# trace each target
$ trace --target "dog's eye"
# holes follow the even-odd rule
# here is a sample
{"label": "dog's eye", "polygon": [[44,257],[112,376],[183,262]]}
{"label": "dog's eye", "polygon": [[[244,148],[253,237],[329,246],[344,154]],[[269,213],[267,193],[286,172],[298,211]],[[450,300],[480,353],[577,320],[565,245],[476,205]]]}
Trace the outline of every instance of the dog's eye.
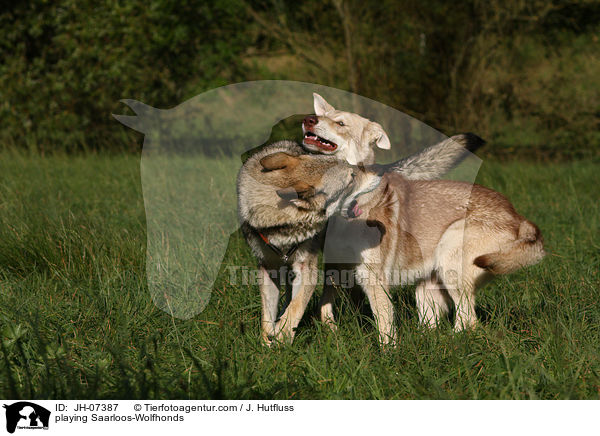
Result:
{"label": "dog's eye", "polygon": [[341,126],[345,126],[344,122],[342,121],[338,121],[337,124]]}

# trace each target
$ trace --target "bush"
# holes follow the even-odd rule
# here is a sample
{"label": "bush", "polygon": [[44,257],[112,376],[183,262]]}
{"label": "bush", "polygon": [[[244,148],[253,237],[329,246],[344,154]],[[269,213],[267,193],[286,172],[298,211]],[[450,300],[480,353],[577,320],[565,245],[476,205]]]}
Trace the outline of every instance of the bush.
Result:
{"label": "bush", "polygon": [[159,108],[172,107],[203,91],[233,82],[258,79],[300,80],[346,89],[377,100],[404,111],[450,135],[460,131],[475,131],[488,140],[488,154],[575,157],[599,155],[598,112],[599,89],[597,48],[600,25],[600,4],[592,1],[467,1],[457,5],[439,0],[366,2],[357,0],[310,1],[306,2],[225,0],[196,3],[167,0],[105,2],[65,0],[52,1],[11,2],[0,15],[0,115],[4,124],[0,134],[0,147],[19,146],[41,151],[93,149],[137,149],[142,138],[115,122],[109,114],[123,112],[121,98],[133,98]]}

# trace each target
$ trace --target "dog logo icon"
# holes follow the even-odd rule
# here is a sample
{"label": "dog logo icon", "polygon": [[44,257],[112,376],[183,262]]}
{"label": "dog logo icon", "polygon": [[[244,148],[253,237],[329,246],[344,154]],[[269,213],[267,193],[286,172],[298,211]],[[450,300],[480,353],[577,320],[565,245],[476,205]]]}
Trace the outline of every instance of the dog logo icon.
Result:
{"label": "dog logo icon", "polygon": [[6,410],[6,428],[9,433],[14,433],[17,428],[22,429],[48,429],[50,416],[51,412],[43,407],[31,402],[21,401],[23,402],[17,402],[10,405],[2,405]]}

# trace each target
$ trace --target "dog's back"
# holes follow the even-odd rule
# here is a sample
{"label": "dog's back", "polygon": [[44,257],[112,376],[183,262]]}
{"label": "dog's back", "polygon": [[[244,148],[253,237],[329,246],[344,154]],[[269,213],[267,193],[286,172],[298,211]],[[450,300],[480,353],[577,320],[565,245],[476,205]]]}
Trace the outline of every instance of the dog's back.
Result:
{"label": "dog's back", "polygon": [[[452,226],[461,227],[464,240],[458,241],[465,246],[461,249],[470,263],[495,274],[508,273],[520,267],[536,263],[544,256],[543,241],[538,227],[517,213],[510,201],[501,194],[483,186],[454,181],[410,181],[399,174],[386,173],[377,190],[369,194],[370,199],[366,204],[357,199],[360,207],[368,213],[368,219],[384,224],[385,229],[380,248],[382,252],[394,252],[393,248],[400,244],[395,250],[407,265],[430,261],[438,263],[434,258],[440,255],[440,245],[445,242],[444,237]],[[388,241],[404,237],[404,241]],[[488,247],[493,250],[486,253],[484,247]]]}

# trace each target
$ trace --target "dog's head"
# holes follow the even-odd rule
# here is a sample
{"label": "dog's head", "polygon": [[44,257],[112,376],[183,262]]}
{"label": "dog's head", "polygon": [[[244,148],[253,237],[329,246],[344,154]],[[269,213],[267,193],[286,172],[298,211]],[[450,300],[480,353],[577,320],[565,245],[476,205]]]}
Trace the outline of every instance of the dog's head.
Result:
{"label": "dog's head", "polygon": [[[301,210],[322,211],[328,218],[344,207],[349,208],[356,197],[372,190],[377,186],[382,177],[376,172],[361,166],[353,166],[330,156],[306,155],[295,156],[284,152],[277,152],[261,159],[260,163],[274,185],[278,187],[277,194],[285,204],[290,204]],[[358,217],[360,213],[359,209],[346,213],[342,210],[343,215],[347,217]]]}
{"label": "dog's head", "polygon": [[303,145],[311,151],[326,154],[333,154],[353,165],[361,163],[373,164],[373,148],[376,146],[383,149],[390,149],[390,140],[381,125],[353,113],[336,110],[322,97],[314,92],[314,105],[315,115],[305,117],[302,124],[304,134]]}

